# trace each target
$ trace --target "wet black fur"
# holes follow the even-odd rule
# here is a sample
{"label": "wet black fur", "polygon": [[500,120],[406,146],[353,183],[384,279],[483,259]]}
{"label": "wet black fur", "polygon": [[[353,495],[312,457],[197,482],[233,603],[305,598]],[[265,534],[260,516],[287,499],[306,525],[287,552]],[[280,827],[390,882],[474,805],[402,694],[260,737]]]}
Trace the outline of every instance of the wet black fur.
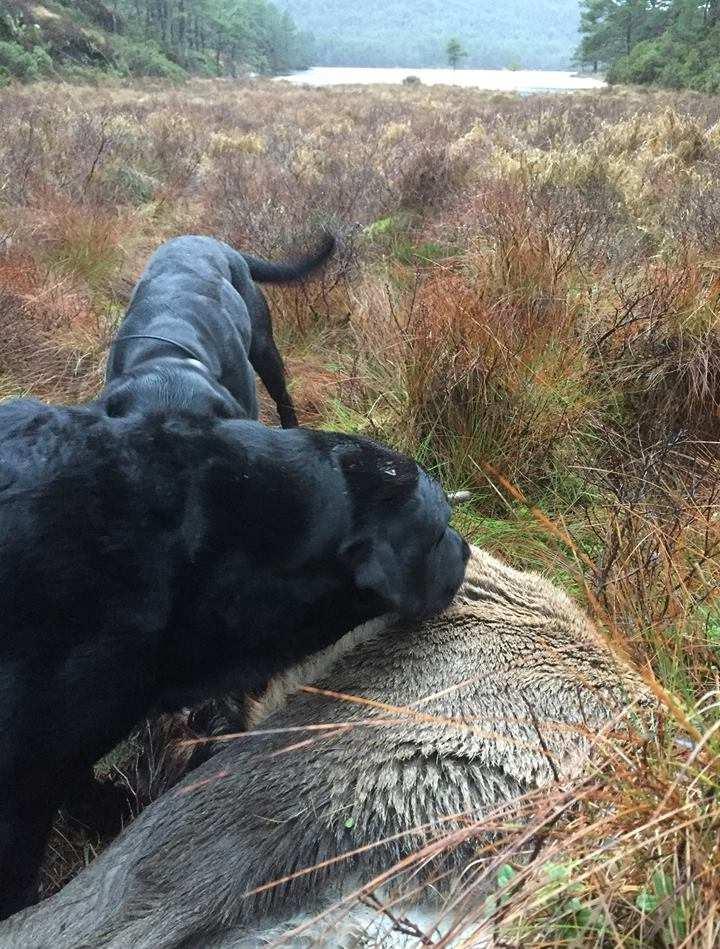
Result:
{"label": "wet black fur", "polygon": [[23,400],[0,405],[0,912],[4,917],[31,901],[51,819],[72,782],[151,711],[176,709],[228,691],[256,691],[273,675],[370,618],[391,611],[415,618],[444,609],[460,584],[469,549],[448,525],[450,511],[441,488],[410,460],[365,439],[298,429],[269,429],[256,422],[166,413],[110,418],[99,407],[61,408]]}
{"label": "wet black fur", "polygon": [[155,252],[135,289],[126,316],[114,342],[107,367],[106,388],[101,400],[108,413],[115,416],[151,409],[186,409],[227,418],[258,418],[255,370],[276,403],[283,428],[297,427],[298,421],[286,386],[283,362],[275,344],[267,301],[256,283],[286,283],[303,279],[327,260],[336,245],[333,237],[326,234],[317,251],[294,261],[275,263],[243,254],[215,238],[189,235],[170,240]]}

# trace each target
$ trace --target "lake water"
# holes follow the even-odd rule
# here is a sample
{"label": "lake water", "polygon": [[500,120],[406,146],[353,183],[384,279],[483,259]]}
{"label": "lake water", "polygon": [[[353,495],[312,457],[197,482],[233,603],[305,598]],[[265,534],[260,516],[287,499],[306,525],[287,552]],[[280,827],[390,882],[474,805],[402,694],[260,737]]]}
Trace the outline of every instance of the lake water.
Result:
{"label": "lake water", "polygon": [[604,80],[589,76],[579,76],[570,71],[481,69],[421,69],[399,68],[343,67],[313,67],[307,70],[276,79],[296,84],[307,84],[315,86],[328,86],[344,84],[401,84],[404,78],[410,75],[418,76],[425,85],[443,84],[497,91],[511,91],[523,93],[562,91],[604,88]]}

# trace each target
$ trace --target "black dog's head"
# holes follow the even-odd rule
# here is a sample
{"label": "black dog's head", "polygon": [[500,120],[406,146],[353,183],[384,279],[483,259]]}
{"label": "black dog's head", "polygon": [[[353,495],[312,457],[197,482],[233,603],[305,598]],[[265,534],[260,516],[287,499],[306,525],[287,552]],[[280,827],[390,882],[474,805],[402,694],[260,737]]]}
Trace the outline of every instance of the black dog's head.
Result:
{"label": "black dog's head", "polygon": [[[242,526],[244,548],[257,584],[265,576],[282,577],[283,594],[302,626],[306,622],[326,633],[346,623],[346,629],[387,612],[409,619],[421,619],[448,607],[462,581],[469,552],[467,544],[449,525],[451,509],[443,489],[411,459],[369,439],[307,429],[277,430],[249,421],[218,421],[213,427],[229,448],[226,464],[214,465],[205,489],[213,507],[212,521],[228,533],[226,542],[216,536],[209,542],[216,551],[222,543],[234,544],[235,523]],[[323,606],[310,609],[311,600]]]}
{"label": "black dog's head", "polygon": [[[194,473],[193,512],[186,531],[192,563],[192,583],[183,588],[187,603],[181,611],[186,623],[206,631],[193,652],[192,676],[208,656],[207,635],[220,636],[223,644],[214,652],[241,657],[244,664],[259,668],[266,677],[335,641],[349,630],[380,615],[393,614],[409,620],[422,619],[449,606],[463,579],[470,548],[449,525],[450,507],[442,489],[413,460],[367,439],[305,429],[276,430],[253,421],[205,419],[204,428],[188,417],[177,422],[178,432],[197,426],[197,438],[172,438],[173,451],[183,451],[181,464]],[[229,688],[238,689],[236,675]],[[228,661],[229,673],[238,662]]]}
{"label": "black dog's head", "polygon": [[383,600],[389,609],[405,618],[422,618],[440,612],[449,605],[462,581],[469,554],[469,546],[449,525],[451,510],[446,495],[440,486],[412,460],[386,447],[367,439],[334,436],[329,434],[325,437],[335,442],[332,453],[344,476],[352,506],[352,532],[340,548],[340,557],[351,570],[359,590],[369,592]]}

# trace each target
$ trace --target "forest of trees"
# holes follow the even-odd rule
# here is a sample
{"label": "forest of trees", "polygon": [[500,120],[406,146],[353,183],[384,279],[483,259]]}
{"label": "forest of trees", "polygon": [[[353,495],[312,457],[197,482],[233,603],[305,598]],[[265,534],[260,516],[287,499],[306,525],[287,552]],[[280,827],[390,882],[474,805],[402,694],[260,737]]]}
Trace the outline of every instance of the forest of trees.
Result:
{"label": "forest of trees", "polygon": [[277,72],[308,64],[310,38],[299,33],[289,13],[281,10],[266,0],[118,0],[112,5],[123,13],[126,22],[134,21],[165,50],[170,51],[179,64],[193,71],[208,71],[208,66],[217,73],[233,73],[239,68],[249,66],[264,72]]}
{"label": "forest of trees", "polygon": [[577,57],[584,64],[606,69],[609,82],[649,84],[678,88],[685,87],[712,93],[720,92],[720,0],[581,0],[581,30],[582,38]]}
{"label": "forest of trees", "polygon": [[288,10],[299,27],[312,33],[315,37],[316,63],[322,65],[428,67],[447,65],[447,43],[456,36],[467,54],[462,66],[500,68],[516,65],[528,68],[565,68],[571,65],[579,39],[579,0],[415,0],[275,0],[282,8]]}
{"label": "forest of trees", "polygon": [[46,75],[83,76],[95,70],[125,76],[157,76],[177,79],[189,74],[234,75],[241,71],[276,73],[307,66],[312,59],[312,39],[298,31],[289,13],[266,0],[79,0],[47,0],[42,5],[22,0],[0,0],[0,76],[31,79]]}

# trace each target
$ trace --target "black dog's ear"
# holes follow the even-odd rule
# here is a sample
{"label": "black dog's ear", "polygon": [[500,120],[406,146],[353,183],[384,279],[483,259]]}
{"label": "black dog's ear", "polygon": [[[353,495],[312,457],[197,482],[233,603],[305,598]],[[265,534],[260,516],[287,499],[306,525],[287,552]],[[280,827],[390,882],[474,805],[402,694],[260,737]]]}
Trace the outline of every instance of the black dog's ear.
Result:
{"label": "black dog's ear", "polygon": [[340,558],[353,575],[355,584],[360,590],[369,591],[381,598],[393,609],[401,609],[403,605],[403,589],[397,556],[390,545],[384,541],[372,541],[368,539],[360,539],[344,545],[340,550]]}

